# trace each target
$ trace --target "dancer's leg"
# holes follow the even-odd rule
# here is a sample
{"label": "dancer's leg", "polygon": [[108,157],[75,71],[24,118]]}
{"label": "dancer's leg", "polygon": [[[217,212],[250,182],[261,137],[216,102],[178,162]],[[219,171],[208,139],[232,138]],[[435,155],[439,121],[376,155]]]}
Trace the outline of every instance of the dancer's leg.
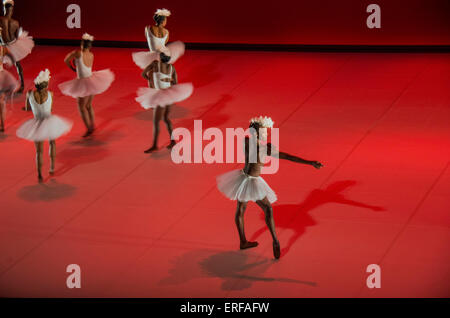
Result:
{"label": "dancer's leg", "polygon": [[24,82],[23,69],[19,61],[16,62],[16,67],[20,80],[21,85],[18,91],[16,92],[19,94],[23,93],[24,89]]}
{"label": "dancer's leg", "polygon": [[278,239],[276,235],[275,227],[275,223],[273,217],[273,210],[271,204],[267,198],[267,197],[262,200],[256,202],[261,208],[265,214],[265,220],[266,224],[268,227],[273,239],[273,250],[275,258],[277,259],[279,258],[281,253],[280,250],[280,245]]}
{"label": "dancer's leg", "polygon": [[244,214],[247,206],[247,202],[243,202],[237,201],[237,206],[235,218],[235,221],[239,235],[240,241],[240,249],[245,249],[255,247],[259,244],[256,242],[251,242],[247,241],[245,234],[244,223]]}
{"label": "dancer's leg", "polygon": [[5,108],[5,96],[2,92],[2,94],[0,94],[0,132],[4,132],[5,128],[4,124]]}
{"label": "dancer's leg", "polygon": [[41,171],[42,167],[42,160],[43,144],[45,143],[41,142],[35,142],[36,152],[36,167],[37,165],[38,178],[39,182],[42,182],[43,180]]}
{"label": "dancer's leg", "polygon": [[78,108],[82,119],[88,131],[86,133],[83,137],[87,137],[90,129],[91,125],[89,118],[89,115],[87,110],[86,107],[87,99],[89,98],[83,97],[79,97],[81,98],[77,98]]}
{"label": "dancer's leg", "polygon": [[95,128],[95,114],[94,109],[92,104],[94,97],[94,95],[87,97],[87,102],[86,106],[90,123],[90,131],[93,132]]}
{"label": "dancer's leg", "polygon": [[56,144],[55,140],[51,140],[49,143],[50,147],[49,148],[49,155],[51,160],[50,173],[51,174],[53,174],[55,169],[56,150]]}
{"label": "dancer's leg", "polygon": [[174,137],[172,136],[173,128],[172,123],[169,117],[170,112],[171,108],[171,105],[167,105],[164,109],[164,121],[167,127],[168,132],[170,137],[170,143],[167,148],[170,149],[176,144],[175,140],[171,139]]}
{"label": "dancer's leg", "polygon": [[153,120],[153,143],[152,147],[146,150],[145,153],[149,153],[158,149],[157,145],[159,134],[160,127],[159,126],[160,121],[163,115],[163,107],[158,106],[154,109]]}

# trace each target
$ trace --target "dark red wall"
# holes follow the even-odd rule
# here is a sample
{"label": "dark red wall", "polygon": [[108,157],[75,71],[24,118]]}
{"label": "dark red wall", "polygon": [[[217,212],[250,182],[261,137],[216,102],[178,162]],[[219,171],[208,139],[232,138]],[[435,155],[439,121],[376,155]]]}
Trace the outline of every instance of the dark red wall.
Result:
{"label": "dark red wall", "polygon": [[[172,11],[168,26],[171,33],[171,40],[181,40],[187,42],[214,43],[290,44],[405,44],[412,45],[431,44],[450,45],[450,0],[308,0],[262,1],[250,0],[180,0],[150,1],[146,0],[124,1],[78,0],[17,0],[15,16],[34,37],[76,39],[86,30],[100,40],[144,41],[144,26],[153,22],[152,17],[156,8],[165,7]],[[66,6],[72,2],[81,5],[82,29],[67,29],[66,24]],[[366,25],[366,6],[374,2],[381,6],[381,29],[368,29]]]}

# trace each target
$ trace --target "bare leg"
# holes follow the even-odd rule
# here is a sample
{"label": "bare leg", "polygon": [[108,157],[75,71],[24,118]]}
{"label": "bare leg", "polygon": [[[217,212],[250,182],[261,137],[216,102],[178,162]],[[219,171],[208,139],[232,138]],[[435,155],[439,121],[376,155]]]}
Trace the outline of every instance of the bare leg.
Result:
{"label": "bare leg", "polygon": [[56,150],[56,142],[53,140],[52,139],[49,143],[50,147],[49,150],[49,154],[51,161],[50,174],[53,174],[55,169]]}
{"label": "bare leg", "polygon": [[95,129],[95,114],[94,109],[92,105],[93,100],[94,96],[93,95],[88,97],[86,106],[90,123],[90,128],[91,134]]}
{"label": "bare leg", "polygon": [[275,230],[275,223],[273,217],[273,210],[271,205],[267,197],[262,200],[256,202],[262,209],[265,214],[265,220],[266,224],[268,227],[273,239],[273,250],[274,256],[276,259],[280,258],[281,251],[280,250],[280,246]]}
{"label": "bare leg", "polygon": [[41,142],[35,142],[36,152],[36,163],[38,175],[38,181],[41,182],[43,181],[41,170],[42,168],[42,160],[43,144],[45,143]]}
{"label": "bare leg", "polygon": [[2,93],[0,96],[0,132],[4,132],[5,130],[4,122],[5,104],[5,95]]}
{"label": "bare leg", "polygon": [[89,129],[91,126],[90,119],[89,121],[89,116],[88,112],[86,108],[87,98],[85,97],[81,98],[78,98],[77,100],[78,104],[78,108],[82,119],[87,129],[87,131],[83,137],[85,137],[89,136]]}
{"label": "bare leg", "polygon": [[237,204],[236,214],[235,217],[235,221],[239,235],[240,241],[240,249],[245,249],[255,247],[259,244],[256,242],[251,242],[247,241],[245,234],[244,225],[244,214],[247,206],[247,202],[242,202],[238,201]]}
{"label": "bare leg", "polygon": [[145,153],[149,153],[154,151],[158,149],[157,145],[159,134],[160,129],[159,124],[163,114],[163,107],[158,106],[154,109],[153,124],[153,143],[152,147],[146,150]]}
{"label": "bare leg", "polygon": [[169,118],[170,111],[171,109],[171,105],[167,105],[164,110],[164,121],[167,127],[167,129],[169,133],[170,139],[170,144],[166,147],[169,149],[173,148],[174,145],[175,147],[176,142],[172,138],[173,127],[172,124],[171,120]]}
{"label": "bare leg", "polygon": [[24,90],[24,84],[23,69],[20,63],[17,60],[16,65],[16,67],[20,80],[21,85],[18,91],[17,92],[18,94],[22,94]]}

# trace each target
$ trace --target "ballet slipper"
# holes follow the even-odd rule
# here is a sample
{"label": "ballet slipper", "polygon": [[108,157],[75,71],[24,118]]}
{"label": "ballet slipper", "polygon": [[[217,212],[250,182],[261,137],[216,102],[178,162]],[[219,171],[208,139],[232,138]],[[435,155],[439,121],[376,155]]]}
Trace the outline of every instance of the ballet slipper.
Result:
{"label": "ballet slipper", "polygon": [[241,241],[240,245],[240,249],[242,250],[250,248],[256,247],[258,246],[258,242],[254,241],[256,242],[245,241],[247,242],[242,243]]}

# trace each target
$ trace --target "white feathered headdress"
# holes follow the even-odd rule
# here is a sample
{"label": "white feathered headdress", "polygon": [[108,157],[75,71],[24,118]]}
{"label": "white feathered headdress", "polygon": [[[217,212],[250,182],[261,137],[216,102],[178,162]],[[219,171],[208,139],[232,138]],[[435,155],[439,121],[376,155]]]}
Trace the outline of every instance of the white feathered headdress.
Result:
{"label": "white feathered headdress", "polygon": [[168,10],[164,8],[162,9],[157,9],[155,13],[155,15],[163,16],[168,17],[171,15],[171,12]]}
{"label": "white feathered headdress", "polygon": [[5,6],[7,4],[12,4],[10,5],[14,6],[14,1],[12,0],[3,0],[3,5]]}
{"label": "white feathered headdress", "polygon": [[41,83],[48,82],[49,82],[50,78],[51,78],[50,73],[51,72],[47,69],[44,70],[46,71],[41,71],[34,81],[35,84],[37,85]]}
{"label": "white feathered headdress", "polygon": [[87,33],[84,33],[82,37],[83,40],[94,41],[94,36],[91,35]]}
{"label": "white feathered headdress", "polygon": [[258,116],[260,117],[255,117],[250,120],[250,123],[258,123],[260,127],[267,128],[273,128],[274,123],[272,119],[270,117],[264,116]]}

